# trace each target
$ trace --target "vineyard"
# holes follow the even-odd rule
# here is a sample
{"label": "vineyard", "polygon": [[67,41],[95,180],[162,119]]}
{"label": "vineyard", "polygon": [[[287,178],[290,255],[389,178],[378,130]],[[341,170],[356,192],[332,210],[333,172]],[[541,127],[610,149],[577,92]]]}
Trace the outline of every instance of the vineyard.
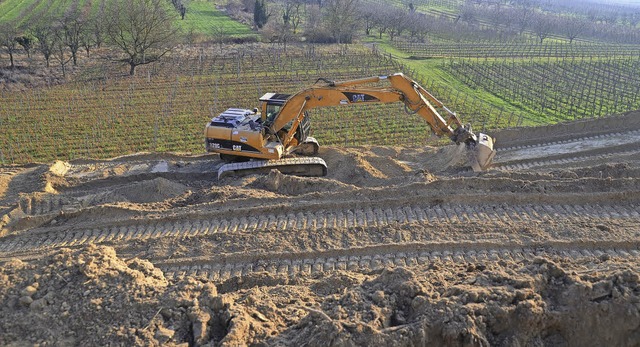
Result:
{"label": "vineyard", "polygon": [[[512,58],[459,58],[437,59],[435,69],[454,77],[464,88],[434,79],[433,74],[399,64],[395,57],[360,46],[324,46],[302,45],[285,49],[277,45],[246,44],[241,46],[206,45],[185,48],[160,64],[141,67],[137,77],[125,78],[117,73],[117,67],[101,64],[86,68],[73,83],[15,93],[1,91],[0,124],[4,131],[0,141],[0,162],[5,164],[86,157],[101,158],[143,151],[203,152],[201,133],[207,120],[230,107],[256,107],[258,97],[268,92],[292,93],[313,84],[320,77],[341,80],[403,71],[433,93],[466,122],[483,131],[521,125],[531,125],[626,112],[640,107],[640,79],[637,74],[640,62],[632,46],[618,46],[619,55],[609,58],[597,58],[607,46],[575,45],[575,51],[566,52],[563,45],[506,45],[502,53],[498,50],[493,54]],[[368,144],[393,145],[421,145],[440,140],[430,136],[428,125],[418,117],[406,114],[399,104],[365,105],[348,108],[323,108],[312,111],[312,132],[323,145],[350,146]],[[473,57],[482,47],[454,48],[443,48],[443,56]],[[589,48],[596,58],[563,57],[581,50],[586,55]],[[468,92],[482,90],[508,106],[498,104],[486,97]],[[519,53],[530,58],[516,58]]]}
{"label": "vineyard", "polygon": [[[456,9],[465,2],[462,0],[416,0],[410,2],[418,9],[428,11],[428,10],[437,9],[451,10],[452,11]],[[367,0],[364,2],[371,3],[389,3],[393,4],[397,6],[407,6],[408,1],[398,0]]]}
{"label": "vineyard", "polygon": [[[640,62],[640,45],[567,43],[551,42],[544,44],[509,43],[504,45],[488,41],[471,44],[424,44],[404,42],[394,42],[394,48],[408,57],[403,60],[415,66],[430,64],[430,71],[442,71],[461,83],[456,89],[463,89],[487,101],[491,98],[489,109],[515,109],[519,119],[517,124],[537,124],[622,113],[640,108],[640,77],[637,73]],[[444,94],[452,95],[455,91]],[[453,98],[455,104],[458,98]]]}
{"label": "vineyard", "polygon": [[56,16],[62,14],[64,10],[73,9],[82,9],[84,13],[96,13],[105,0],[98,0],[94,1],[86,0],[54,0],[50,1],[38,0],[25,1],[13,0],[0,1],[0,22],[14,22],[20,25],[27,23],[32,19],[40,19],[52,16]]}
{"label": "vineyard", "polygon": [[[142,151],[204,152],[201,133],[207,120],[230,107],[255,107],[259,96],[267,92],[291,93],[310,85],[320,77],[338,80],[393,73],[402,68],[392,60],[373,54],[364,47],[313,46],[290,48],[286,51],[276,46],[256,45],[243,45],[221,52],[217,46],[195,48],[179,53],[160,64],[142,68],[135,78],[114,77],[114,68],[104,65],[90,69],[75,82],[49,88],[28,90],[21,93],[1,92],[0,119],[3,135],[0,139],[0,162],[6,164],[86,157],[101,158]],[[426,122],[414,115],[407,115],[399,104],[384,105],[365,105],[361,107],[320,109],[312,112],[312,133],[323,145],[394,144],[414,145],[426,143],[430,135]],[[475,121],[462,114],[463,121]],[[468,110],[478,107],[469,102]]]}
{"label": "vineyard", "polygon": [[482,88],[512,103],[519,104],[551,122],[588,117],[595,117],[616,114],[640,108],[640,77],[637,73],[640,68],[640,58],[636,57],[610,59],[576,59],[556,61],[534,61],[524,62],[512,59],[499,61],[481,61],[470,59],[463,59],[448,65],[449,69],[465,83],[473,88]]}
{"label": "vineyard", "polygon": [[640,45],[595,43],[570,43],[550,41],[543,44],[534,44],[516,41],[507,43],[488,40],[483,42],[445,43],[432,43],[428,44],[403,41],[394,42],[394,47],[414,58],[524,58],[582,58],[599,57],[640,56]]}
{"label": "vineyard", "polygon": [[[283,45],[251,44],[232,46],[221,43],[237,38],[251,42],[259,37],[245,25],[232,20],[211,2],[189,1],[186,20],[175,19],[185,34],[186,42],[196,42],[211,38],[219,44],[208,43],[195,46],[183,46],[161,63],[141,67],[136,77],[124,77],[118,64],[106,64],[93,57],[83,57],[80,67],[74,67],[74,78],[62,85],[23,89],[19,94],[0,87],[0,126],[4,130],[0,139],[0,165],[85,157],[102,158],[143,151],[204,152],[201,133],[207,120],[230,107],[256,107],[258,97],[268,92],[292,93],[316,82],[319,77],[340,80],[403,72],[420,83],[477,130],[488,131],[507,127],[537,125],[573,119],[623,113],[640,107],[640,78],[637,74],[640,63],[640,45],[605,43],[580,39],[572,43],[552,36],[543,44],[531,44],[526,36],[503,42],[495,38],[468,42],[478,33],[467,20],[458,23],[456,10],[465,3],[457,0],[421,0],[411,4],[428,17],[439,18],[423,44],[405,36],[370,47],[356,45],[317,46],[306,44]],[[400,104],[366,105],[350,108],[322,108],[312,112],[312,134],[324,145],[419,145],[441,141],[431,136],[428,125],[418,117],[406,114]],[[81,14],[96,16],[106,0],[5,0],[0,3],[0,21],[10,21],[23,25],[32,18],[58,14],[63,9],[82,9]],[[479,17],[476,24],[495,27]],[[392,6],[408,6],[404,1],[392,1]],[[471,35],[458,37],[461,29]],[[373,4],[384,4],[379,0],[371,0]],[[20,56],[19,63],[28,60]]]}

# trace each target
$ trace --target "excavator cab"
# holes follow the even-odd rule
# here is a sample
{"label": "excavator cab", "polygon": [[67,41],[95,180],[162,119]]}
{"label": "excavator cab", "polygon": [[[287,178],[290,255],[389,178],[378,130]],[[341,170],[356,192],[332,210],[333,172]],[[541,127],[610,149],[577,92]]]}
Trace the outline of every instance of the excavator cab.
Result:
{"label": "excavator cab", "polygon": [[[270,93],[265,93],[259,100],[261,103],[263,122],[267,128],[272,124],[279,113],[282,107],[291,96],[290,94]],[[311,126],[308,112],[304,111],[304,117],[300,123],[293,138],[296,140],[298,145],[304,143],[307,139],[310,132],[310,128]],[[293,125],[293,120],[291,120],[279,131],[284,134],[290,130]]]}
{"label": "excavator cab", "polygon": [[270,124],[274,121],[280,110],[284,104],[290,96],[289,94],[269,93],[265,93],[259,100],[261,104],[263,121],[266,124]]}

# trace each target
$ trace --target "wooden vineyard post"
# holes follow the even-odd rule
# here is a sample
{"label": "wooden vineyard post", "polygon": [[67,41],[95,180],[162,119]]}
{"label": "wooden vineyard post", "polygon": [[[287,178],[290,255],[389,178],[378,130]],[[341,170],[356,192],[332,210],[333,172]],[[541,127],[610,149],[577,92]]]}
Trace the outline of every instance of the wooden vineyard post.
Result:
{"label": "wooden vineyard post", "polygon": [[514,115],[514,114],[513,110],[509,115],[507,121],[507,126],[508,128],[511,127],[512,119]]}
{"label": "wooden vineyard post", "polygon": [[471,109],[473,113],[472,114],[472,119],[470,120],[473,124],[474,123],[477,117],[477,112],[475,112],[477,106],[477,102],[478,100],[474,98],[473,100]]}
{"label": "wooden vineyard post", "polygon": [[500,111],[497,117],[496,118],[495,124],[495,128],[499,128],[500,124],[501,117],[503,112],[503,109],[500,109]]}
{"label": "wooden vineyard post", "polygon": [[480,104],[479,107],[481,113],[480,114],[481,118],[482,116],[482,130],[483,132],[486,131],[486,126],[488,116],[489,118],[490,109],[491,108],[487,107],[487,113],[484,113],[482,110],[482,104]]}

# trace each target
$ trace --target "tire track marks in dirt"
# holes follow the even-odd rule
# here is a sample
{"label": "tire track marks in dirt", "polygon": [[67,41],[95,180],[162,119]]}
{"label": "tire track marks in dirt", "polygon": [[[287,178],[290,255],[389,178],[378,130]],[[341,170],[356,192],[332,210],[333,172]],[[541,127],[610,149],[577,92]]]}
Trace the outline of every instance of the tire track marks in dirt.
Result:
{"label": "tire track marks in dirt", "polygon": [[79,230],[68,230],[38,234],[29,234],[0,241],[0,259],[12,256],[66,247],[75,247],[91,243],[125,243],[135,241],[143,241],[168,237],[176,238],[204,236],[222,233],[239,233],[274,230],[315,230],[335,228],[361,228],[411,224],[434,226],[461,223],[481,224],[487,228],[498,228],[505,224],[511,225],[523,222],[555,223],[594,220],[640,220],[640,208],[636,205],[627,206],[595,204],[576,205],[566,204],[528,204],[518,205],[496,204],[470,205],[450,204],[434,205],[404,205],[400,203],[393,206],[368,206],[345,210],[317,209],[309,211],[295,211],[279,214],[266,214],[241,217],[202,219],[191,220],[187,218],[170,222],[157,221],[153,224],[146,220],[134,224]]}
{"label": "tire track marks in dirt", "polygon": [[503,171],[525,170],[533,168],[538,168],[584,162],[594,162],[600,160],[609,160],[620,157],[640,154],[640,129],[623,132],[617,132],[575,139],[536,143],[523,146],[517,146],[498,149],[493,167]]}
{"label": "tire track marks in dirt", "polygon": [[505,260],[516,261],[525,259],[532,260],[537,257],[550,258],[568,258],[574,260],[599,258],[604,259],[615,258],[640,259],[640,250],[637,245],[626,242],[573,242],[569,243],[553,242],[547,242],[529,246],[481,243],[417,244],[380,245],[358,248],[353,248],[313,253],[285,254],[237,255],[226,257],[205,258],[201,259],[189,258],[155,262],[165,273],[166,277],[177,278],[187,275],[203,277],[216,281],[222,281],[235,277],[241,277],[260,272],[267,272],[273,275],[302,276],[308,275],[315,276],[338,270],[360,272],[365,272],[400,267],[409,267],[436,264],[470,263]]}

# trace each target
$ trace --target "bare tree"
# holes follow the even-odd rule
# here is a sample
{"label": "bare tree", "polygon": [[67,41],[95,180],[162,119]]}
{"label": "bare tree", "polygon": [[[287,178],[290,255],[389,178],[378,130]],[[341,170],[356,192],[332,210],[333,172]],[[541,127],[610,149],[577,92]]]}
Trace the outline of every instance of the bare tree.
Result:
{"label": "bare tree", "polygon": [[456,18],[456,22],[460,20],[469,24],[473,24],[476,20],[476,11],[475,7],[472,3],[468,2],[467,2],[461,6],[457,17]]}
{"label": "bare tree", "polygon": [[531,22],[531,28],[536,35],[539,39],[542,44],[543,40],[550,36],[554,31],[556,27],[556,23],[555,18],[551,15],[546,14],[542,13],[537,13],[532,17]]}
{"label": "bare tree", "polygon": [[529,27],[533,17],[535,14],[533,4],[530,0],[520,0],[518,4],[514,13],[515,17],[515,21],[519,28],[519,34],[521,34],[525,31],[527,27]]}
{"label": "bare tree", "polygon": [[565,35],[570,41],[570,43],[581,34],[585,31],[589,24],[586,20],[576,17],[571,17],[563,20],[560,24],[563,30]]}
{"label": "bare tree", "polygon": [[408,27],[409,32],[410,30],[410,36],[415,40],[422,42],[424,42],[427,34],[430,30],[431,22],[427,20],[425,14],[416,12],[411,12],[413,13],[409,13],[409,17],[407,21]]}
{"label": "bare tree", "polygon": [[223,50],[223,44],[226,42],[228,35],[227,29],[222,25],[218,23],[217,23],[213,25],[212,29],[212,33],[214,41],[214,42],[218,43],[220,52],[224,51]]}
{"label": "bare tree", "polygon": [[93,33],[90,29],[91,28],[85,28],[88,30],[83,30],[80,37],[80,44],[85,51],[88,58],[90,55],[90,50],[94,47],[96,46]]}
{"label": "bare tree", "polygon": [[66,78],[66,66],[73,58],[71,55],[67,56],[67,45],[62,38],[64,35],[64,29],[60,27],[54,27],[54,35],[58,38],[53,42],[52,51],[52,55],[56,61],[57,60],[60,65],[63,76],[63,78]]}
{"label": "bare tree", "polygon": [[19,34],[17,26],[12,22],[0,23],[0,47],[4,47],[9,56],[10,60],[10,67],[13,68],[15,67],[14,58],[14,54],[18,49],[18,44],[16,40]]}
{"label": "bare tree", "polygon": [[37,49],[43,56],[45,60],[47,68],[50,66],[50,59],[53,53],[56,44],[57,38],[53,24],[53,20],[49,18],[43,18],[32,25],[31,30],[32,35],[37,39]]}
{"label": "bare tree", "polygon": [[375,17],[376,19],[376,11],[375,6],[371,6],[370,2],[365,4],[361,4],[359,12],[360,14],[360,19],[364,25],[365,35],[369,36],[376,22]]}
{"label": "bare tree", "polygon": [[15,39],[18,44],[24,49],[27,54],[27,56],[30,60],[31,56],[31,50],[33,47],[34,42],[34,38],[30,35],[21,35],[15,38]]}
{"label": "bare tree", "polygon": [[392,41],[393,41],[396,36],[400,36],[404,30],[405,30],[409,27],[409,23],[407,19],[408,13],[404,10],[400,8],[395,8],[389,12],[386,20],[388,23],[388,28],[387,33]]}
{"label": "bare tree", "polygon": [[374,26],[377,32],[380,39],[381,39],[383,34],[386,33],[389,28],[389,26],[393,24],[389,18],[389,14],[393,12],[395,6],[384,3],[368,3],[366,5],[370,12],[374,14],[373,17]]}
{"label": "bare tree", "polygon": [[178,37],[178,32],[173,23],[175,14],[163,0],[113,0],[107,6],[106,12],[107,28],[106,32],[110,42],[119,48],[125,57],[121,60],[130,66],[129,75],[135,75],[135,68],[140,65],[156,62],[175,47]]}
{"label": "bare tree", "polygon": [[491,18],[495,23],[502,24],[505,32],[510,33],[514,32],[514,25],[516,22],[516,17],[513,12],[515,11],[511,8],[500,8],[492,12]]}
{"label": "bare tree", "polygon": [[84,34],[85,22],[80,12],[75,9],[64,14],[59,20],[60,31],[58,31],[61,41],[68,47],[71,54],[74,66],[77,66],[77,53],[82,45],[82,39]]}
{"label": "bare tree", "polygon": [[287,50],[287,44],[292,41],[293,41],[295,37],[292,32],[289,25],[281,21],[271,21],[264,27],[261,33],[264,39],[271,43],[278,43],[283,45],[284,52]]}
{"label": "bare tree", "polygon": [[313,42],[319,35],[323,30],[321,27],[322,20],[321,17],[321,13],[319,8],[315,6],[309,6],[306,16],[304,27],[305,34],[304,34],[307,38]]}
{"label": "bare tree", "polygon": [[287,0],[284,4],[282,19],[284,24],[292,30],[293,34],[296,34],[299,26],[302,22],[302,18],[304,7],[304,3],[300,0]]}
{"label": "bare tree", "polygon": [[358,16],[359,0],[326,0],[324,3],[324,21],[326,27],[334,39],[337,43],[350,42],[359,23]]}
{"label": "bare tree", "polygon": [[[255,0],[241,0],[241,3],[242,11],[246,12],[253,13],[254,11]],[[228,5],[229,5],[233,2],[229,1],[228,0]]]}
{"label": "bare tree", "polygon": [[103,42],[105,37],[106,25],[106,4],[103,0],[100,4],[97,14],[93,15],[89,23],[88,27],[86,31],[88,36],[87,40],[91,41],[95,47],[100,48]]}

